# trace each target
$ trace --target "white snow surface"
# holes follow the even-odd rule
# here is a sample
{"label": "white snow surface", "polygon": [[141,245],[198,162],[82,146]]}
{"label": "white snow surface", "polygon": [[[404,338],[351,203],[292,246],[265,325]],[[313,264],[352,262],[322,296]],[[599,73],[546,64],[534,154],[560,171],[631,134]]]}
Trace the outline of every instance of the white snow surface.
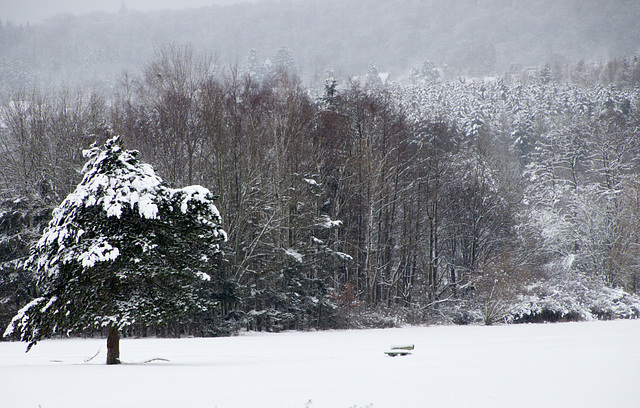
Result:
{"label": "white snow surface", "polygon": [[[639,403],[638,381],[640,377],[640,319],[553,324],[489,326],[439,326],[392,329],[266,334],[251,333],[228,338],[148,339],[122,339],[120,347],[123,365],[104,366],[106,341],[71,339],[42,341],[26,354],[24,343],[0,343],[0,375],[2,387],[2,407],[54,408],[119,407],[317,408],[492,407],[578,407],[637,407]],[[388,357],[383,352],[398,344],[415,344],[412,354],[404,357]]]}

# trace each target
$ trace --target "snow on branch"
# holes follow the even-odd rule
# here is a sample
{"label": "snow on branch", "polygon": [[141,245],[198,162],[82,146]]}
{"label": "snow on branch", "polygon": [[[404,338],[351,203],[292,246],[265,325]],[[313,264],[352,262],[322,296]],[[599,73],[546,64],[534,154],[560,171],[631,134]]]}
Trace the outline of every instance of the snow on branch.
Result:
{"label": "snow on branch", "polygon": [[319,221],[318,226],[324,228],[329,229],[341,226],[343,222],[340,220],[331,220],[329,216],[325,215],[321,216]]}

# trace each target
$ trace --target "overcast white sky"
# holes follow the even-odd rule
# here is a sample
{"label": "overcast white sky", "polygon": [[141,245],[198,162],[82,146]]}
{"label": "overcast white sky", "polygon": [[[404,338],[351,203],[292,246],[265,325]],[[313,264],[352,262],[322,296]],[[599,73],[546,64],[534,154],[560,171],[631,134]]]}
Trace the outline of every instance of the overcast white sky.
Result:
{"label": "overcast white sky", "polygon": [[178,9],[207,6],[214,4],[228,4],[246,2],[254,2],[258,0],[0,0],[0,20],[4,22],[9,20],[15,23],[36,23],[62,12],[81,14],[99,10],[111,12],[117,12],[123,3],[128,9],[143,10]]}

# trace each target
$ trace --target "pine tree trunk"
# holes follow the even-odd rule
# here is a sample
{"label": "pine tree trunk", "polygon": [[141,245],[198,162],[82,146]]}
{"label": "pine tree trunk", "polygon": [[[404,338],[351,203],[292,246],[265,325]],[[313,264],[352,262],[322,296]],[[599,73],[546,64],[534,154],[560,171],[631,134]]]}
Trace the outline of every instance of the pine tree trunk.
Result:
{"label": "pine tree trunk", "polygon": [[106,365],[120,364],[120,359],[119,344],[120,336],[119,331],[117,325],[110,325],[108,334],[107,343],[107,358]]}

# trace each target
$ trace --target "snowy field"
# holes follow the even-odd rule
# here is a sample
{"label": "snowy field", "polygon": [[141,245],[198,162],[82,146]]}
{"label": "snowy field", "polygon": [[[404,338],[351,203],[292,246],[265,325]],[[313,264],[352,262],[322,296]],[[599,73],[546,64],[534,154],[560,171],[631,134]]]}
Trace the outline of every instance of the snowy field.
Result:
{"label": "snowy field", "polygon": [[[502,326],[439,326],[399,329],[270,334],[250,334],[229,338],[195,339],[122,339],[121,347],[122,366],[105,366],[106,340],[53,340],[41,342],[26,355],[24,343],[0,343],[0,407],[54,408],[129,407],[307,408],[504,407],[598,407],[640,407],[640,320],[624,321]],[[391,345],[415,344],[414,354],[404,357],[388,357],[384,353]],[[144,362],[159,357],[170,361]]]}

